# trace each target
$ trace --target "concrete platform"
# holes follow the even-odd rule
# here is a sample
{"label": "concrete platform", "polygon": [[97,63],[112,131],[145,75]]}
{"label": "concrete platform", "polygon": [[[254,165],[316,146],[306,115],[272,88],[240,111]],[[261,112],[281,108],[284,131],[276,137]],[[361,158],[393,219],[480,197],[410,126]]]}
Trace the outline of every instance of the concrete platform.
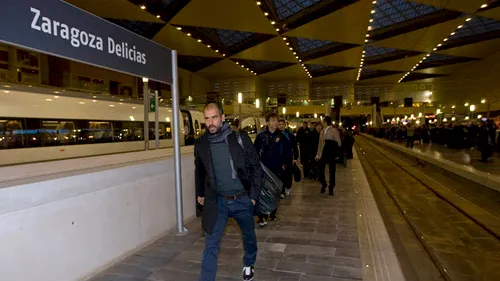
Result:
{"label": "concrete platform", "polygon": [[[480,162],[481,156],[481,152],[475,149],[451,149],[439,144],[427,144],[423,143],[421,144],[415,143],[414,150],[424,153],[437,159],[441,159],[451,161],[456,163],[462,165],[479,170],[484,172],[493,174],[500,175],[500,156],[498,153],[494,153],[492,157],[490,157],[488,163],[484,163]],[[406,143],[393,142],[401,145],[406,147]]]}
{"label": "concrete platform", "polygon": [[[404,280],[395,254],[357,156],[350,161],[347,168],[338,165],[337,174],[337,184],[335,196],[320,195],[319,184],[311,180],[304,180],[293,187],[291,196],[282,201],[278,214],[278,220],[263,228],[257,228],[259,250],[254,281],[263,281],[267,280],[334,281],[377,280]],[[125,259],[106,271],[91,279],[91,281],[144,281],[197,280],[200,268],[201,255],[204,247],[204,241],[199,218],[186,225],[190,233],[183,236],[167,235],[135,254]],[[219,257],[218,280],[241,280],[242,248],[241,235],[235,222],[231,220],[226,229]]]}

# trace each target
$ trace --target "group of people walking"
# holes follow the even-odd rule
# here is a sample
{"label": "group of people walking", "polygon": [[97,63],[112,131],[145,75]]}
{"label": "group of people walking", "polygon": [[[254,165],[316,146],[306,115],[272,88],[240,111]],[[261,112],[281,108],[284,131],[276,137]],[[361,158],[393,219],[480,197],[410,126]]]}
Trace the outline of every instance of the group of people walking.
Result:
{"label": "group of people walking", "polygon": [[[257,254],[257,241],[255,231],[254,207],[258,202],[264,173],[260,162],[284,183],[280,198],[285,199],[290,192],[293,180],[293,172],[299,158],[299,145],[304,174],[309,177],[312,165],[318,164],[317,178],[321,184],[321,193],[325,193],[328,185],[330,195],[334,195],[336,162],[341,144],[340,132],[332,125],[332,120],[328,116],[324,118],[325,129],[315,128],[318,132],[315,156],[311,157],[314,146],[309,147],[309,131],[298,133],[297,137],[286,128],[286,121],[278,118],[276,113],[268,113],[265,118],[267,127],[257,135],[253,144],[248,135],[232,128],[226,123],[222,105],[211,101],[203,108],[206,127],[206,133],[195,142],[195,175],[197,202],[203,206],[202,219],[202,226],[205,233],[205,247],[202,258],[200,281],[214,281],[216,277],[218,254],[223,233],[229,218],[234,218],[241,229],[244,249],[242,276],[244,281],[253,280],[255,263]],[[277,208],[268,215],[258,213],[258,222],[261,227],[267,226],[269,222],[276,220]],[[325,169],[329,165],[329,183],[326,182]],[[314,157],[314,164],[310,159]]]}

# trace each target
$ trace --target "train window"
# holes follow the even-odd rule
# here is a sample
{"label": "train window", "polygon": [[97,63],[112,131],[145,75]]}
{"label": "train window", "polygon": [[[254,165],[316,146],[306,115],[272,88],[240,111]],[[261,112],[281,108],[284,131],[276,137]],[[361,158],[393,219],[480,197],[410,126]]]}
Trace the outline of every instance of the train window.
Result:
{"label": "train window", "polygon": [[133,141],[142,140],[144,139],[143,130],[143,124],[144,123],[140,122],[124,121],[126,122],[122,122],[122,126],[120,131],[121,136],[124,141]]}
{"label": "train window", "polygon": [[167,139],[171,139],[172,137],[172,133],[171,122],[167,122],[165,123],[166,125],[166,137]]}
{"label": "train window", "polygon": [[[32,141],[36,141],[40,138],[42,142],[42,146],[50,146],[65,145],[74,144],[78,143],[77,138],[77,133],[75,129],[75,124],[71,121],[45,120],[43,120],[41,125],[36,133],[37,137],[32,138]],[[28,127],[28,131],[34,133],[34,130],[30,130],[31,128],[31,123]],[[40,146],[38,141],[34,146]],[[34,120],[35,123],[40,123]]]}
{"label": "train window", "polygon": [[199,120],[195,120],[195,130],[196,136],[199,136],[201,133],[200,125],[198,121]]}
{"label": "train window", "polygon": [[24,123],[22,119],[10,119],[12,120],[0,118],[0,133],[1,149],[23,148],[27,146],[26,139],[26,135]]}

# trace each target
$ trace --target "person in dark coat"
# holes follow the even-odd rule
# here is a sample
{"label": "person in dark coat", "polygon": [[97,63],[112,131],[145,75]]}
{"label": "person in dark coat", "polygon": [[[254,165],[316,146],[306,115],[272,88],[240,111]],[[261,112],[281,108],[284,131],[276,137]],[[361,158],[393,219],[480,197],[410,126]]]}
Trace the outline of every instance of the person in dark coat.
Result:
{"label": "person in dark coat", "polygon": [[314,158],[316,151],[311,150],[311,144],[310,139],[311,131],[308,126],[308,122],[304,122],[302,127],[298,129],[296,139],[300,147],[300,161],[303,167],[303,173],[305,178],[309,177],[311,172],[311,165],[312,165],[311,161],[314,161]]}
{"label": "person in dark coat", "polygon": [[205,105],[204,114],[207,131],[195,142],[194,154],[195,158],[195,177],[197,201],[203,206],[202,217],[202,226],[205,233],[205,249],[203,253],[199,281],[215,281],[217,269],[217,262],[222,236],[229,217],[236,219],[242,233],[243,243],[245,253],[243,260],[243,280],[252,280],[254,275],[254,266],[257,254],[257,241],[255,232],[254,207],[259,197],[263,172],[258,156],[248,135],[240,134],[243,148],[238,141],[238,136],[224,120],[225,118],[221,104],[212,102]]}
{"label": "person in dark coat", "polygon": [[[283,133],[278,129],[278,114],[271,112],[266,115],[265,119],[267,125],[265,129],[258,134],[254,142],[254,146],[263,164],[284,183],[286,181],[285,176],[285,172],[287,168],[292,162],[292,148]],[[259,215],[259,223],[261,227],[268,225],[268,220],[274,221],[276,218],[277,209],[268,216],[264,215]],[[285,188],[283,188],[282,193],[284,199]]]}
{"label": "person in dark coat", "polygon": [[292,149],[293,161],[292,163],[288,163],[286,169],[284,173],[285,182],[283,182],[286,194],[289,195],[293,182],[293,164],[296,164],[299,157],[299,151],[296,138],[293,133],[288,130],[286,126],[286,122],[284,119],[280,119],[278,123],[278,128],[282,132],[286,139],[289,143],[289,147]]}

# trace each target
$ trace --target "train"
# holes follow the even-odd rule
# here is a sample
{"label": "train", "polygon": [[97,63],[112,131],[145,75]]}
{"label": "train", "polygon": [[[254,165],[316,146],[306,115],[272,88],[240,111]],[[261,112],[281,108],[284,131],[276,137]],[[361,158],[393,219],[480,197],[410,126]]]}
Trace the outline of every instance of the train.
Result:
{"label": "train", "polygon": [[[0,166],[21,164],[111,154],[144,150],[144,108],[143,104],[126,101],[117,98],[97,96],[90,94],[13,84],[0,84]],[[193,145],[195,139],[203,133],[205,128],[203,113],[195,109],[181,108],[179,114],[180,118],[179,123],[181,131],[181,146]],[[173,147],[172,120],[172,109],[165,106],[158,106],[160,148]],[[150,148],[155,148],[155,112],[150,112],[149,117],[149,130]]]}

